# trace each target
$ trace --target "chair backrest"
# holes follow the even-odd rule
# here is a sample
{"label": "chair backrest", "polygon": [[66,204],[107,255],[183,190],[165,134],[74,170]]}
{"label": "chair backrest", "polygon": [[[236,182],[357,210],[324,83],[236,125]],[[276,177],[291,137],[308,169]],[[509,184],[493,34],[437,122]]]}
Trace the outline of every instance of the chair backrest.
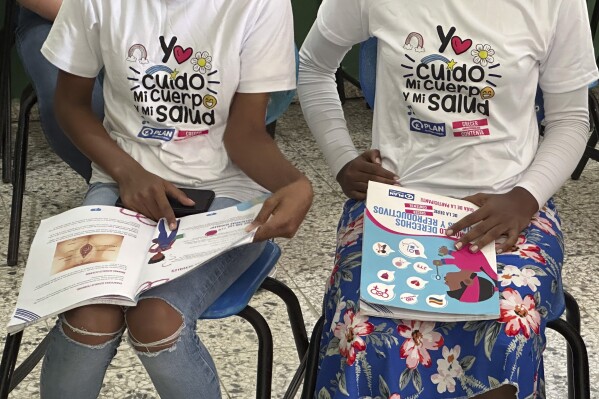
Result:
{"label": "chair backrest", "polygon": [[[593,39],[593,44],[596,40],[599,26],[599,0],[587,0],[590,2],[594,1],[592,9],[590,11],[590,24],[591,32]],[[596,62],[599,66],[599,51],[597,51],[596,57],[597,55]]]}

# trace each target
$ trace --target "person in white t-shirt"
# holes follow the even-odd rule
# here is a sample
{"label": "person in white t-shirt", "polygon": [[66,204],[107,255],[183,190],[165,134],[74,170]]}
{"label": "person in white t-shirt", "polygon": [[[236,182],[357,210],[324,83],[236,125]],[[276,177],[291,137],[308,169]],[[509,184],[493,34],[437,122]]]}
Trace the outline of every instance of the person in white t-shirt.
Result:
{"label": "person in white t-shirt", "polygon": [[[126,309],[110,305],[89,305],[70,310],[59,316],[41,372],[41,398],[97,398],[104,376],[127,326],[129,339],[162,398],[221,397],[214,361],[195,333],[197,319],[259,256],[267,238],[293,236],[312,203],[312,184],[286,160],[264,128],[268,93],[295,89],[295,63],[291,7],[289,0],[237,0],[233,1],[147,0],[65,0],[41,53],[60,69],[55,98],[56,118],[73,142],[92,162],[91,183],[84,204],[114,205],[119,195],[125,206],[155,220],[164,217],[172,230],[177,226],[167,196],[189,206],[194,203],[178,188],[212,189],[217,194],[210,210],[227,207],[272,191],[252,227],[258,227],[254,243],[229,251],[183,277],[142,293],[138,306]],[[105,118],[101,122],[91,111],[90,102],[94,79],[103,67],[104,77]]]}
{"label": "person in white t-shirt", "polygon": [[[484,2],[472,0],[445,1],[373,0],[323,0],[317,18],[300,51],[298,91],[304,115],[336,179],[348,197],[339,226],[335,265],[324,298],[325,321],[315,396],[330,398],[362,397],[407,398],[513,398],[544,397],[542,354],[545,343],[544,330],[547,321],[559,317],[564,309],[561,275],[563,244],[559,220],[551,197],[569,176],[583,153],[589,130],[587,86],[598,79],[585,1],[547,0]],[[440,323],[367,317],[358,308],[364,201],[369,180],[467,199],[481,208],[454,225],[448,236],[471,227],[455,245],[474,252],[496,239],[501,315],[497,321]],[[377,39],[376,89],[371,149],[360,155],[354,146],[345,123],[333,75],[349,48],[372,37]],[[544,139],[540,143],[534,100],[538,85],[543,90],[546,110]]]}

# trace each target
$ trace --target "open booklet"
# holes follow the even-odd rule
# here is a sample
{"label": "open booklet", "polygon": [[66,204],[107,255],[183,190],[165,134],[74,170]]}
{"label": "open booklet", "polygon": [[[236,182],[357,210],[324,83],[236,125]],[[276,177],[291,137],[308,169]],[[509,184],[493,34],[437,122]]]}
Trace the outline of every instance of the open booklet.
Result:
{"label": "open booklet", "polygon": [[459,250],[455,250],[455,243],[465,232],[449,237],[444,234],[450,226],[477,208],[471,202],[370,181],[368,186],[366,207],[364,218],[363,250],[360,292],[360,309],[364,314],[393,318],[439,321],[456,321],[494,319],[499,317],[499,296],[497,288],[496,256],[494,242],[487,245],[475,253],[470,252],[468,244]]}
{"label": "open booklet", "polygon": [[171,231],[163,218],[157,223],[136,212],[113,206],[85,206],[76,208],[42,221],[32,243],[16,307],[7,328],[9,333],[20,331],[28,325],[73,308],[92,303],[105,303],[126,306],[134,306],[140,293],[181,276],[231,248],[252,242],[255,231],[247,232],[246,228],[256,217],[266,196],[234,206],[215,211],[177,218],[177,228]]}

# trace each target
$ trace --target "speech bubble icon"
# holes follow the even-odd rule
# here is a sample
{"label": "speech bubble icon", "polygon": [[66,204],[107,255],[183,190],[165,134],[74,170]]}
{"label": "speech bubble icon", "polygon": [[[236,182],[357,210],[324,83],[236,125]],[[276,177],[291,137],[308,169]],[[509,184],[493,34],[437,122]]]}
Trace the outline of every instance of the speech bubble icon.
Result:
{"label": "speech bubble icon", "polygon": [[399,249],[401,253],[408,257],[413,258],[421,257],[423,258],[427,258],[425,254],[424,247],[420,242],[414,239],[409,238],[407,239],[403,239],[399,244]]}
{"label": "speech bubble icon", "polygon": [[382,256],[387,256],[395,251],[391,249],[391,247],[387,244],[383,242],[377,242],[372,246],[373,250],[377,255]]}
{"label": "speech bubble icon", "polygon": [[414,270],[419,273],[424,274],[433,269],[426,264],[427,263],[421,262],[415,262],[413,266]]}
{"label": "speech bubble icon", "polygon": [[404,293],[400,295],[400,300],[405,303],[408,304],[413,305],[417,303],[418,301],[418,295],[410,293]]}
{"label": "speech bubble icon", "polygon": [[406,284],[411,288],[416,290],[420,290],[425,288],[426,284],[428,284],[428,281],[421,279],[423,278],[417,277],[411,277],[406,280]]}
{"label": "speech bubble icon", "polygon": [[371,283],[367,288],[368,292],[372,297],[382,301],[388,301],[392,300],[395,296],[394,289],[396,285],[389,285],[382,283]]}
{"label": "speech bubble icon", "polygon": [[397,257],[393,259],[392,262],[395,267],[399,269],[404,269],[408,267],[411,263],[412,262],[408,262],[405,258],[399,257]]}
{"label": "speech bubble icon", "polygon": [[426,300],[426,303],[430,306],[434,308],[443,308],[447,306],[447,302],[446,295],[429,295]]}
{"label": "speech bubble icon", "polygon": [[385,282],[390,282],[394,280],[395,278],[394,273],[395,275],[395,271],[384,270],[380,270],[377,274],[377,277],[381,280]]}

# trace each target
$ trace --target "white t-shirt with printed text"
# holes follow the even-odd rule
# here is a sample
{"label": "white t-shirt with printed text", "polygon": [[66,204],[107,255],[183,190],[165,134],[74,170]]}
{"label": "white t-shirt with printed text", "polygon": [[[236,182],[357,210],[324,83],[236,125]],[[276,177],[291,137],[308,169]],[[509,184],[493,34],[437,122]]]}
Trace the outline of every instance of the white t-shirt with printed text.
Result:
{"label": "white t-shirt with printed text", "polygon": [[[41,53],[60,69],[79,76],[94,78],[104,67],[105,128],[117,144],[149,171],[179,186],[213,189],[218,195],[246,201],[266,190],[252,181],[229,159],[223,144],[223,137],[232,97],[236,92],[249,93],[275,92],[295,88],[295,64],[292,15],[289,0],[126,0],[65,0]],[[112,178],[94,164],[91,182],[112,182]]]}
{"label": "white t-shirt with printed text", "polygon": [[316,25],[327,39],[340,46],[349,46],[375,36],[378,40],[376,100],[373,123],[372,147],[380,149],[384,167],[396,173],[404,186],[461,198],[479,192],[505,192],[514,187],[533,160],[538,146],[539,136],[534,100],[538,84],[546,92],[557,93],[568,92],[583,87],[598,79],[592,48],[586,5],[583,0],[525,0],[503,1],[457,0],[448,1],[422,0],[416,4],[408,0],[325,0],[319,11]]}

